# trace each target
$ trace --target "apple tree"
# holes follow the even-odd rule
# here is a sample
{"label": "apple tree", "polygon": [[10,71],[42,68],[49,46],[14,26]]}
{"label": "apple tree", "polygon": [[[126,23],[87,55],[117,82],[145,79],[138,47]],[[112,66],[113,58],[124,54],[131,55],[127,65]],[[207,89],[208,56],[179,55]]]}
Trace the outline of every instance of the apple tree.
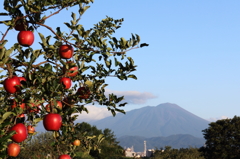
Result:
{"label": "apple tree", "polygon": [[[127,55],[127,51],[149,45],[145,43],[139,45],[140,37],[136,34],[132,34],[128,41],[124,38],[118,38],[113,36],[116,30],[120,28],[124,19],[114,19],[110,17],[106,17],[89,29],[84,28],[80,20],[83,15],[93,2],[92,0],[3,0],[1,5],[0,18],[5,20],[0,21],[1,30],[0,41],[0,77],[1,81],[0,96],[0,158],[4,158],[20,152],[5,153],[13,150],[8,144],[15,143],[24,148],[24,143],[31,139],[36,133],[33,128],[42,120],[46,130],[52,131],[55,139],[52,145],[56,151],[55,158],[61,155],[75,156],[75,146],[71,143],[79,137],[75,134],[77,116],[84,111],[88,112],[85,106],[89,104],[96,104],[104,106],[115,116],[117,112],[125,112],[120,108],[127,104],[123,101],[123,96],[119,97],[114,94],[105,94],[105,88],[109,85],[104,81],[109,77],[114,77],[123,80],[128,80],[129,78],[138,79],[132,72],[136,70],[136,66],[133,59]],[[61,27],[54,28],[45,22],[51,20],[61,12],[68,11],[73,7],[76,9],[66,22],[56,21],[59,25],[58,26],[64,25],[68,28],[68,32],[63,31]],[[17,43],[13,43],[9,34],[10,31],[16,33]],[[59,149],[60,145],[64,145],[68,149],[64,152]],[[50,31],[49,36],[44,32],[39,31],[39,28]],[[94,149],[98,149],[94,144],[89,146]],[[36,41],[36,36],[40,37],[41,41]],[[90,139],[86,135],[85,140]]]}

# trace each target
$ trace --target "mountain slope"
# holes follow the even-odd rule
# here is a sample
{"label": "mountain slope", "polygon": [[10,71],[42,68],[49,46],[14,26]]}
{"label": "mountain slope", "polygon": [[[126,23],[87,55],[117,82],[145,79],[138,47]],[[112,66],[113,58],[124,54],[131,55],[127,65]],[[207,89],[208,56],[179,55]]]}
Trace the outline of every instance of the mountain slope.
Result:
{"label": "mountain slope", "polygon": [[99,129],[110,128],[118,138],[119,137],[126,135],[134,136],[151,137],[167,136],[171,135],[180,134],[188,134],[192,135],[196,137],[202,137],[202,130],[208,127],[209,122],[187,111],[175,104],[168,103],[164,103],[157,106],[148,106],[138,109],[132,110],[124,114],[117,114],[116,117],[108,117],[91,123],[92,125],[96,125]]}

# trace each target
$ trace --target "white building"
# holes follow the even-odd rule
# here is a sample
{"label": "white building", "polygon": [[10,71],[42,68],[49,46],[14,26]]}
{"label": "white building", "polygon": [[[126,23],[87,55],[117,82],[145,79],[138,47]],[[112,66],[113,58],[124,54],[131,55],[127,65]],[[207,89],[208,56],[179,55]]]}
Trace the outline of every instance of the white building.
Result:
{"label": "white building", "polygon": [[134,152],[133,146],[130,148],[125,149],[125,156],[128,157],[135,157],[136,156],[136,152]]}
{"label": "white building", "polygon": [[146,157],[152,157],[153,153],[154,155],[155,150],[153,149],[148,149],[146,152]]}

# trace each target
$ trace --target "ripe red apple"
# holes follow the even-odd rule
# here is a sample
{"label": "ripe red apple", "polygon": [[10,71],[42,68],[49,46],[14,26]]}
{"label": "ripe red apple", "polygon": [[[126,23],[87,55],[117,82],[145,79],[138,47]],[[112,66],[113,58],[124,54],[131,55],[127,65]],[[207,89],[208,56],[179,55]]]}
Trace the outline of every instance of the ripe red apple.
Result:
{"label": "ripe red apple", "polygon": [[91,94],[90,90],[85,87],[80,87],[77,92],[77,94],[81,95],[79,97],[82,99],[88,99]]}
{"label": "ripe red apple", "polygon": [[58,131],[60,128],[62,124],[62,117],[58,114],[52,113],[47,114],[45,117],[44,115],[43,124],[44,126],[47,131]]}
{"label": "ripe red apple", "polygon": [[19,143],[25,140],[26,139],[28,134],[27,135],[27,130],[25,125],[21,123],[19,123],[15,125],[8,130],[11,131],[16,131],[16,135],[15,133],[11,138],[13,141]]}
{"label": "ripe red apple", "polygon": [[34,41],[34,35],[32,31],[20,31],[18,34],[18,38],[17,36],[18,42],[19,44],[25,47],[28,47],[32,45]]}
{"label": "ripe red apple", "polygon": [[11,77],[13,78],[8,78],[4,80],[4,84],[3,84],[5,89],[8,93],[12,93],[12,94],[16,92],[20,89],[19,87],[21,84],[19,78],[16,76]]}
{"label": "ripe red apple", "polygon": [[[62,102],[61,101],[57,101],[57,107],[60,109],[62,109]],[[45,108],[47,112],[50,112],[50,104],[47,104]],[[52,102],[52,104],[53,104],[53,103]]]}
{"label": "ripe red apple", "polygon": [[68,70],[65,66],[63,69],[64,75],[66,72],[66,76],[73,77],[77,75],[78,73],[78,67],[75,65],[77,64],[75,64],[71,61],[69,61],[67,62],[69,67],[71,68],[69,69]]}
{"label": "ripe red apple", "polygon": [[80,140],[76,139],[77,140],[74,140],[72,144],[75,146],[80,146]]}
{"label": "ripe red apple", "polygon": [[61,155],[57,158],[60,159],[71,159],[71,157],[69,155],[65,154]]}
{"label": "ripe red apple", "polygon": [[70,45],[61,45],[59,49],[59,53],[60,57],[64,59],[68,59],[72,57],[73,55],[74,50],[72,46]]}
{"label": "ripe red apple", "polygon": [[33,126],[29,125],[27,126],[28,134],[33,134],[35,132],[35,128]]}
{"label": "ripe red apple", "polygon": [[18,156],[18,155],[20,152],[20,146],[18,144],[14,143],[10,143],[7,148],[7,152],[9,156],[14,157]]}
{"label": "ripe red apple", "polygon": [[75,67],[71,67],[68,71],[67,69],[67,76],[71,77],[75,77],[78,73],[78,68],[76,65]]}
{"label": "ripe red apple", "polygon": [[[16,29],[14,30],[21,31],[25,31],[28,27],[28,23],[21,21],[23,20],[18,20],[14,28]],[[26,25],[26,29],[25,27]]]}
{"label": "ripe red apple", "polygon": [[72,82],[70,78],[64,77],[60,79],[60,83],[62,83],[65,87],[63,88],[68,89],[71,87]]}

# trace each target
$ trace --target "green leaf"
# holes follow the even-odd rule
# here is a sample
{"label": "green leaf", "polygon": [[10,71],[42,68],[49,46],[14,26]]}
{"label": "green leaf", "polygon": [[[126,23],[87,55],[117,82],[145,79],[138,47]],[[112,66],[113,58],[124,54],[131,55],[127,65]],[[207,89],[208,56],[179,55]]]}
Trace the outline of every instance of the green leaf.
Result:
{"label": "green leaf", "polygon": [[44,36],[44,35],[39,32],[40,33],[38,33],[42,41],[44,46],[47,46],[46,40]]}
{"label": "green leaf", "polygon": [[40,118],[35,118],[33,121],[33,123],[37,123],[41,121],[42,120],[44,119]]}
{"label": "green leaf", "polygon": [[48,64],[46,64],[45,63],[44,68],[50,71],[52,71],[52,65]]}
{"label": "green leaf", "polygon": [[3,49],[0,49],[0,60],[4,57],[6,49],[5,48],[1,48]]}
{"label": "green leaf", "polygon": [[141,45],[140,43],[140,48],[147,46],[148,46],[150,45],[146,43],[142,43]]}
{"label": "green leaf", "polygon": [[100,144],[105,138],[103,134],[100,134],[98,137],[98,144]]}
{"label": "green leaf", "polygon": [[6,15],[7,17],[8,13],[0,13],[0,16],[5,16]]}
{"label": "green leaf", "polygon": [[7,40],[3,40],[1,44],[0,45],[2,47],[9,41]]}
{"label": "green leaf", "polygon": [[10,26],[13,24],[12,21],[2,21],[5,25]]}
{"label": "green leaf", "polygon": [[127,42],[125,38],[121,37],[121,41],[122,41],[124,47],[127,43]]}
{"label": "green leaf", "polygon": [[115,110],[111,109],[111,112],[113,116],[116,116],[116,114]]}
{"label": "green leaf", "polygon": [[140,42],[140,36],[136,34],[137,41]]}
{"label": "green leaf", "polygon": [[3,123],[4,120],[11,115],[15,113],[12,112],[6,112],[6,114],[5,112],[0,120],[0,124]]}
{"label": "green leaf", "polygon": [[137,80],[137,77],[134,75],[129,75],[126,77],[130,78],[134,78],[133,79]]}
{"label": "green leaf", "polygon": [[71,17],[72,17],[75,22],[76,20],[76,14],[73,12],[72,11]]}

